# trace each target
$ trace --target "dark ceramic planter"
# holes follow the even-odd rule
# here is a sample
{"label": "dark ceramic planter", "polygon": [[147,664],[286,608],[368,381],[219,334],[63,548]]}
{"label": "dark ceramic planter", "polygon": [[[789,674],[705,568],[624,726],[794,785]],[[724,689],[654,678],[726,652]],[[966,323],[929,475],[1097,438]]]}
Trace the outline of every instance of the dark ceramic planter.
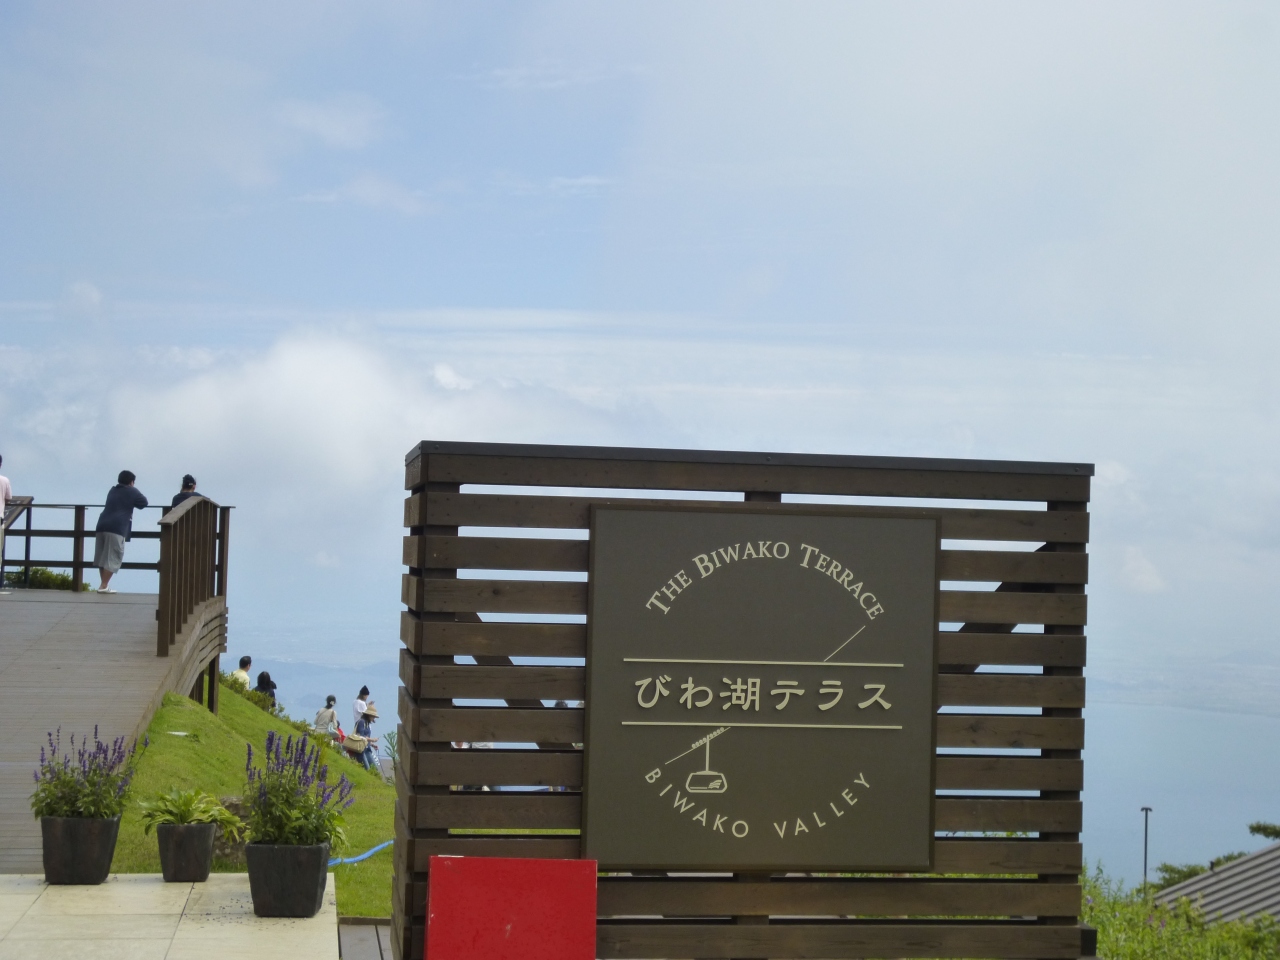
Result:
{"label": "dark ceramic planter", "polygon": [[277,845],[250,843],[245,848],[252,897],[255,915],[263,917],[312,917],[318,913],[322,905],[326,885],[330,847],[328,843],[310,846]]}
{"label": "dark ceramic planter", "polygon": [[211,870],[216,825],[211,823],[197,824],[161,824],[156,826],[163,877],[166,882],[206,882]]}
{"label": "dark ceramic planter", "polygon": [[109,819],[41,817],[41,825],[43,846],[43,860],[46,882],[50,884],[95,885],[105,881],[109,873],[119,830],[120,816]]}

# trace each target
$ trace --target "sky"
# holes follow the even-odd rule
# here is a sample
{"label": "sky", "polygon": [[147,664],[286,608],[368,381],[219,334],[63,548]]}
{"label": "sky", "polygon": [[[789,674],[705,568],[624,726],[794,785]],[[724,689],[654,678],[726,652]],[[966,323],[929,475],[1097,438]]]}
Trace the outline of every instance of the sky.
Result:
{"label": "sky", "polygon": [[[1280,659],[1272,610],[1280,565],[1280,453],[1277,449],[1280,276],[1280,12],[1265,3],[403,3],[45,4],[15,0],[0,6],[0,449],[15,490],[48,502],[98,502],[122,467],[158,502],[190,471],[212,498],[235,505],[231,585],[233,648],[303,673],[363,666],[395,676],[403,454],[424,438],[1095,462],[1092,512],[1089,697],[1092,703],[1280,718]],[[1176,756],[1167,726],[1147,723],[1141,754]],[[1189,828],[1168,856],[1203,860],[1216,853]],[[1090,740],[1110,750],[1126,731],[1100,728]],[[1249,772],[1221,770],[1224,791]],[[1236,848],[1258,845],[1233,823]]]}

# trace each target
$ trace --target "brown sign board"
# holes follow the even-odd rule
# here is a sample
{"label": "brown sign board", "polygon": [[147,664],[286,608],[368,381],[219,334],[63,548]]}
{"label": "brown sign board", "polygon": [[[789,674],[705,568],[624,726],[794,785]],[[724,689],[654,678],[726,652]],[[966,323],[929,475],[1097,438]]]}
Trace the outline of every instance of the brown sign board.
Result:
{"label": "brown sign board", "polygon": [[582,855],[609,869],[726,870],[929,870],[933,866],[934,736],[939,530],[935,519],[753,509],[609,508],[592,508]]}

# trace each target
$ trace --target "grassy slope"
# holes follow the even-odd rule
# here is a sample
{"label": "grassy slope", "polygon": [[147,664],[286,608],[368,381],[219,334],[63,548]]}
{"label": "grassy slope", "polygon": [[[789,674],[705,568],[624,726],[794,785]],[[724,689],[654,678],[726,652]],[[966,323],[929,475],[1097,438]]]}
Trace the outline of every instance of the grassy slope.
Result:
{"label": "grassy slope", "polygon": [[[269,729],[287,735],[296,731],[223,687],[218,717],[185,697],[169,694],[147,730],[151,743],[139,761],[132,799],[143,799],[172,788],[199,788],[218,796],[241,796],[245,780],[246,745],[250,743],[260,752]],[[342,771],[355,785],[355,802],[345,814],[349,845],[342,855],[351,857],[393,837],[395,790],[376,775],[334,753],[331,762],[331,777]],[[390,916],[392,852],[389,848],[358,864],[336,866],[338,906],[341,915]],[[136,803],[124,812],[113,868],[115,872],[160,872],[156,837],[144,835]],[[187,737],[174,736],[171,731],[187,732]]]}

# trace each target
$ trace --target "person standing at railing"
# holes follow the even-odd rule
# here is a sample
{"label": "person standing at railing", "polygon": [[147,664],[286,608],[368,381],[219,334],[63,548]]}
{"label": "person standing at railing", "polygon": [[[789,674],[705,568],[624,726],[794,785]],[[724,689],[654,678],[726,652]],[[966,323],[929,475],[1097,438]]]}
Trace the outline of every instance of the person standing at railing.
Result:
{"label": "person standing at railing", "polygon": [[96,524],[95,551],[93,565],[99,569],[101,578],[99,593],[114,594],[115,590],[108,587],[112,578],[122,565],[125,543],[131,537],[132,514],[134,509],[145,508],[148,504],[147,498],[134,486],[136,475],[126,469],[119,474],[117,484],[108,492],[104,508]]}
{"label": "person standing at railing", "polygon": [[190,474],[185,474],[182,479],[181,491],[173,497],[171,507],[176,507],[185,500],[200,495],[196,493],[197,480]]}
{"label": "person standing at railing", "polygon": [[[8,502],[13,498],[10,482],[5,476],[0,475],[0,558],[4,557],[5,533],[3,521],[7,513]],[[0,591],[4,591],[5,585],[4,581],[3,566],[0,564]],[[0,466],[3,466],[3,457],[0,455]]]}

